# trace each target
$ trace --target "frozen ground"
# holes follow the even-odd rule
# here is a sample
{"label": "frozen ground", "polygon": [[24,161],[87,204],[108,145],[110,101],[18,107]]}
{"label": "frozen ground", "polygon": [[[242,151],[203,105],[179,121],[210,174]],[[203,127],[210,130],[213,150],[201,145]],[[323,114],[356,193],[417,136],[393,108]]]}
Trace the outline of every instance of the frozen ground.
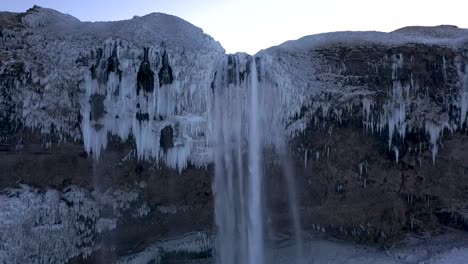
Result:
{"label": "frozen ground", "polygon": [[[326,263],[335,264],[341,263],[350,264],[407,264],[411,263],[430,264],[463,264],[468,263],[468,236],[463,233],[453,233],[434,237],[417,237],[413,236],[409,237],[400,245],[387,248],[379,248],[334,240],[330,240],[323,237],[311,237],[308,241],[306,247],[306,255],[304,263],[311,264],[322,264]],[[295,251],[293,246],[286,246],[279,249],[275,250],[273,255],[274,263],[295,263],[293,256]]]}
{"label": "frozen ground", "polygon": [[[305,247],[305,256],[301,264],[417,264],[468,264],[468,234],[456,231],[451,231],[445,234],[434,236],[419,237],[412,235],[407,237],[401,244],[386,248],[380,248],[330,239],[320,234],[314,233],[309,235]],[[154,260],[154,263],[193,263],[208,264],[215,263],[214,258],[207,258],[193,259],[189,254],[185,254],[186,257],[173,257],[174,253],[199,253],[207,250],[210,236],[194,233],[171,240],[163,241],[150,247],[144,252],[121,259],[120,264],[127,263],[146,263]],[[267,263],[283,264],[288,263],[300,263],[295,260],[295,247],[291,240],[285,239],[282,241],[278,241],[276,246],[270,250]],[[187,246],[191,242],[197,243],[202,242],[199,246]],[[172,257],[165,257],[166,254],[172,254]]]}

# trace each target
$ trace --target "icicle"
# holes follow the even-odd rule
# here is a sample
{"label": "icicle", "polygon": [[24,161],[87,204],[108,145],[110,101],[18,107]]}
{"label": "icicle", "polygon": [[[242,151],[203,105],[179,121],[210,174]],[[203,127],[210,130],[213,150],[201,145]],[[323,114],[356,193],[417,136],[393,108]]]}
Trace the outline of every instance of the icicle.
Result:
{"label": "icicle", "polygon": [[393,151],[394,149],[395,159],[395,160],[398,165],[399,161],[399,151],[397,147],[394,147]]}
{"label": "icicle", "polygon": [[392,110],[391,114],[387,117],[388,119],[388,145],[389,149],[391,149],[394,132],[395,128],[398,130],[398,134],[404,139],[405,138],[406,128],[406,108],[405,103],[400,103],[400,105],[396,108]]}
{"label": "icicle", "polygon": [[406,121],[406,102],[409,98],[409,93],[410,85],[406,85],[403,88],[399,79],[400,77],[400,71],[403,66],[403,57],[400,53],[397,59],[397,55],[393,55],[392,74],[391,101],[384,105],[384,112],[382,116],[380,116],[380,123],[377,130],[381,131],[386,124],[388,128],[388,149],[391,150],[392,148],[392,142],[394,135],[396,129],[400,137],[405,138],[406,130],[407,126]]}
{"label": "icicle", "polygon": [[447,62],[444,54],[443,59],[443,70],[444,82],[448,81],[447,80]]}
{"label": "icicle", "polygon": [[438,149],[437,142],[443,129],[443,127],[435,124],[429,121],[426,121],[425,127],[426,131],[429,135],[429,139],[431,146],[432,156],[433,164],[435,164],[435,158],[438,151]]}
{"label": "icicle", "polygon": [[370,117],[371,111],[371,107],[373,104],[373,103],[370,99],[366,98],[364,98],[363,97],[362,102],[363,110],[362,108],[363,114],[363,124],[367,132],[368,129],[369,131],[369,127],[372,131],[373,127],[372,122],[371,123]]}
{"label": "icicle", "polygon": [[367,98],[363,98],[362,100],[363,110],[363,116],[366,118],[363,120],[368,121],[369,121],[370,114],[371,112],[371,108],[372,104],[373,104],[371,100]]}
{"label": "icicle", "polygon": [[462,129],[465,123],[466,123],[468,111],[468,64],[466,64],[464,68],[461,62],[456,63],[456,64],[459,80],[460,96],[459,94],[460,122],[460,129]]}
{"label": "icicle", "polygon": [[465,91],[461,93],[460,104],[461,115],[460,122],[460,129],[464,127],[462,126],[466,123],[466,119],[468,110],[468,91]]}
{"label": "icicle", "polygon": [[[130,137],[134,138],[136,145],[136,157],[141,160],[151,160],[157,163],[161,162],[172,168],[180,171],[186,167],[189,161],[196,166],[206,166],[212,159],[208,137],[211,136],[207,122],[209,117],[212,92],[210,86],[213,79],[212,67],[208,64],[207,70],[201,70],[191,65],[186,68],[177,53],[170,57],[174,78],[172,82],[159,87],[158,74],[154,75],[154,91],[137,90],[137,76],[141,62],[137,57],[141,55],[142,49],[128,45],[123,48],[118,44],[116,53],[120,62],[119,66],[120,74],[112,71],[108,72],[97,64],[92,77],[90,72],[85,73],[85,96],[82,102],[82,122],[83,140],[86,152],[93,153],[94,158],[98,159],[102,150],[106,148],[108,134],[116,135],[124,140]],[[160,141],[162,129],[168,126],[172,127],[173,135],[168,135],[171,139],[169,149],[162,149]],[[159,60],[161,52],[160,47],[150,47],[148,57],[149,62],[153,70],[157,70],[155,61]],[[109,57],[117,45],[111,40],[105,43],[103,49],[104,57]],[[97,108],[100,112],[98,116],[94,117]],[[188,81],[192,79],[196,80],[196,85]],[[218,59],[213,57],[208,60],[214,62]],[[180,71],[188,71],[181,75]]]}
{"label": "icicle", "polygon": [[317,150],[315,154],[316,161],[318,161],[320,158],[320,152]]}
{"label": "icicle", "polygon": [[304,153],[304,168],[307,168],[308,156],[307,158],[308,152],[307,148]]}
{"label": "icicle", "polygon": [[398,56],[398,59],[396,55],[393,55],[392,58],[394,61],[392,65],[392,78],[393,80],[397,80],[399,77],[400,72],[398,71],[403,68],[403,64],[404,62],[402,53],[401,52]]}

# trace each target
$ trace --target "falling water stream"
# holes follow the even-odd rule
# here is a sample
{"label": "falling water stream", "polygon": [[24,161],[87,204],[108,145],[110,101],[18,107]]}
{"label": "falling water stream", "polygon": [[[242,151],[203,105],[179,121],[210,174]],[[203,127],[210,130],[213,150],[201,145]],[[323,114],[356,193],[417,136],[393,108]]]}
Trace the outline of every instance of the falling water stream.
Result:
{"label": "falling water stream", "polygon": [[[217,228],[216,263],[223,264],[260,264],[269,263],[268,252],[265,242],[265,235],[266,223],[263,200],[267,198],[263,192],[264,187],[263,154],[266,148],[275,151],[279,160],[278,165],[282,167],[282,173],[286,180],[291,222],[293,228],[296,245],[296,263],[300,263],[300,259],[303,253],[298,203],[294,175],[294,166],[287,150],[286,138],[282,132],[284,128],[277,127],[282,122],[270,121],[276,118],[274,112],[268,109],[276,104],[271,101],[271,90],[266,89],[264,84],[259,82],[258,69],[256,59],[252,58],[245,63],[249,66],[250,77],[248,81],[241,82],[239,76],[240,57],[233,56],[231,63],[226,65],[227,73],[220,77],[215,91],[214,102],[215,115],[214,119],[215,147],[215,176],[213,186],[215,197],[215,220]],[[234,78],[232,72],[236,73]]]}
{"label": "falling water stream", "polygon": [[259,111],[258,88],[258,84],[257,69],[255,59],[253,57],[251,65],[250,107],[249,130],[249,151],[248,155],[249,161],[248,165],[249,171],[248,183],[249,187],[248,198],[249,196],[248,210],[249,214],[248,229],[248,256],[249,264],[264,264],[264,250],[263,243],[262,204],[261,200],[262,196],[262,178],[261,161],[262,149],[261,131],[259,128]]}

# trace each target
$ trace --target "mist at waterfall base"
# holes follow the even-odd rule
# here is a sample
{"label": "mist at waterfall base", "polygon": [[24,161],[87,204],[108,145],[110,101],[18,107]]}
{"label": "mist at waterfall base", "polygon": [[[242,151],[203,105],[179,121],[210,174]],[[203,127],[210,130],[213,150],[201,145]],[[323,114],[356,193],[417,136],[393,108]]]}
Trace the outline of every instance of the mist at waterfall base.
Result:
{"label": "mist at waterfall base", "polygon": [[[213,185],[215,201],[215,221],[217,228],[217,235],[215,253],[216,264],[233,264],[237,263],[256,264],[271,263],[267,250],[266,234],[274,233],[273,227],[269,223],[265,208],[268,200],[269,193],[264,192],[264,182],[266,177],[264,169],[265,162],[263,153],[274,153],[276,166],[282,167],[283,174],[286,178],[291,226],[294,231],[294,236],[296,243],[296,263],[300,263],[303,255],[299,212],[295,190],[293,166],[288,158],[286,138],[282,133],[284,129],[271,107],[274,103],[275,94],[266,83],[258,82],[262,75],[262,66],[257,64],[256,58],[239,56],[229,56],[223,68],[227,69],[223,74],[217,75],[216,82],[214,86],[214,130],[216,134],[215,141],[215,177]],[[248,73],[248,79],[244,77]]]}

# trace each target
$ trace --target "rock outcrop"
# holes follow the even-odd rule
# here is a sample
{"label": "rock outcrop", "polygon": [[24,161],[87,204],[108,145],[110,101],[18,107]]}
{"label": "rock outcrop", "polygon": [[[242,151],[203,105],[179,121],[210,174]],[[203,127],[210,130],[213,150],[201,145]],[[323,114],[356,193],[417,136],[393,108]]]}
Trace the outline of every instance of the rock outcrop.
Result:
{"label": "rock outcrop", "polygon": [[[316,229],[336,236],[367,242],[389,243],[399,239],[406,232],[430,231],[446,225],[464,230],[468,229],[468,137],[466,133],[468,106],[468,31],[451,26],[404,28],[391,33],[369,32],[340,32],[310,36],[261,51],[254,57],[242,53],[226,55],[221,45],[192,25],[178,18],[163,14],[153,14],[124,21],[88,23],[55,11],[35,6],[23,14],[0,13],[0,190],[0,230],[10,230],[0,235],[0,260],[42,263],[35,258],[44,249],[31,243],[27,249],[15,246],[23,239],[44,239],[52,232],[54,241],[62,244],[62,250],[53,254],[52,260],[80,262],[84,256],[117,258],[130,252],[139,252],[154,241],[180,233],[212,228],[213,211],[211,182],[213,175],[213,150],[216,140],[215,108],[223,107],[226,118],[239,117],[239,130],[224,133],[242,133],[247,125],[242,123],[251,73],[250,65],[255,58],[260,88],[262,120],[268,130],[265,146],[277,136],[287,137],[294,162],[304,228]],[[265,189],[273,229],[280,228],[288,216],[281,209],[287,202],[276,157],[266,155]],[[220,106],[215,95],[222,90],[226,100]],[[105,244],[111,239],[114,251],[108,253]],[[25,199],[32,199],[35,205],[28,204]],[[21,210],[30,212],[27,219]]]}

